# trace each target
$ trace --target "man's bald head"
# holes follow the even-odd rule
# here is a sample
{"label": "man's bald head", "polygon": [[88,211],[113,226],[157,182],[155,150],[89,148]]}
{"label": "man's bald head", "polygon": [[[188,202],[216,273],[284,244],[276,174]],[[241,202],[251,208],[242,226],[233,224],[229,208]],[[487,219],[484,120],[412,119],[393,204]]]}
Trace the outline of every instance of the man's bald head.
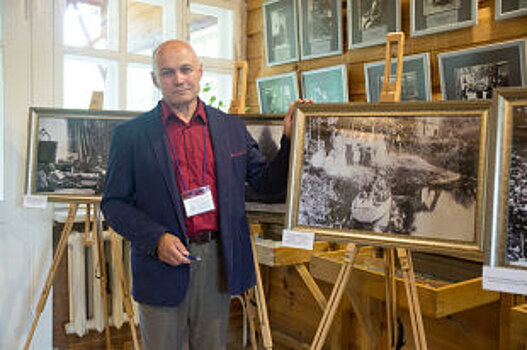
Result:
{"label": "man's bald head", "polygon": [[164,42],[157,46],[153,52],[152,57],[152,64],[153,72],[157,74],[158,64],[158,59],[159,55],[168,50],[181,51],[187,51],[191,56],[198,64],[199,61],[197,55],[191,45],[186,42],[179,40],[169,40]]}

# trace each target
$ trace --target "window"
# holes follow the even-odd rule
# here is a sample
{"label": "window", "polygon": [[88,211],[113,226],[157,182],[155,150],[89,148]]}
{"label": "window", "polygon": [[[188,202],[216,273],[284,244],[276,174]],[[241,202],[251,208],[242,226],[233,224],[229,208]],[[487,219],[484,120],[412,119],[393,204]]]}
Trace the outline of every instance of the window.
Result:
{"label": "window", "polygon": [[0,200],[4,199],[4,142],[4,103],[3,99],[4,97],[3,74],[3,50],[4,46],[3,35],[3,13],[2,8],[0,3]]}

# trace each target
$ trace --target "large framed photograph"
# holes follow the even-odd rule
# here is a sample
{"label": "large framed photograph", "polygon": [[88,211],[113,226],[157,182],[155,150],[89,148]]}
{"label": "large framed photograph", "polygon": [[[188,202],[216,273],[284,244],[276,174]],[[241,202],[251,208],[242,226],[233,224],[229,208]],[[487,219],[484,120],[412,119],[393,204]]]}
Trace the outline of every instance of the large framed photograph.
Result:
{"label": "large framed photograph", "polygon": [[349,41],[349,49],[371,46],[386,43],[386,33],[400,31],[401,23],[401,5],[400,0],[347,0],[348,35]]}
{"label": "large framed photograph", "polygon": [[417,36],[424,35],[457,29],[477,25],[477,0],[411,0],[410,7],[410,32],[411,36]]}
{"label": "large framed photograph", "polygon": [[266,62],[268,66],[278,65],[290,62],[298,61],[299,55],[298,49],[297,16],[295,0],[272,0],[263,4],[263,16],[265,44]]}
{"label": "large framed photograph", "polygon": [[347,71],[345,65],[339,65],[337,66],[329,67],[320,69],[302,72],[301,74],[302,94],[304,99],[312,99],[315,103],[338,102],[348,102]]}
{"label": "large framed photograph", "polygon": [[293,132],[287,203],[286,228],[294,231],[315,233],[321,238],[384,246],[394,246],[460,255],[482,260],[482,208],[487,127],[490,105],[489,101],[447,102],[406,102],[394,104],[336,104],[300,106],[297,110]]}
{"label": "large framed photograph", "polygon": [[527,0],[495,0],[495,19],[499,20],[521,16],[527,15]]}
{"label": "large framed photograph", "polygon": [[[401,100],[406,101],[416,101],[418,100],[431,101],[430,61],[428,53],[403,57],[403,63]],[[368,102],[377,102],[379,98],[384,79],[385,60],[367,63],[364,66],[366,93]],[[389,78],[393,81],[395,80],[396,60],[392,59],[391,70],[394,74]]]}
{"label": "large framed photograph", "polygon": [[299,0],[300,24],[300,35],[301,59],[308,59],[333,55],[342,54],[342,31],[341,26],[342,18],[341,13],[342,9],[340,0]]}
{"label": "large framed photograph", "polygon": [[491,99],[494,87],[524,86],[526,81],[526,40],[522,39],[502,43],[439,54],[438,58],[440,73],[442,96],[444,100]]}
{"label": "large framed photograph", "polygon": [[486,262],[491,266],[511,267],[527,269],[527,88],[505,88],[496,90],[493,106],[493,118],[489,124],[491,157],[489,161],[489,180],[486,186],[493,191],[487,197],[488,208],[487,213],[486,234],[488,238],[489,246],[486,253]]}
{"label": "large framed photograph", "polygon": [[[283,124],[284,114],[264,115],[266,114],[241,114],[236,116],[244,121],[249,132],[258,145],[260,151],[269,162],[278,152],[280,148],[280,142],[283,135]],[[285,211],[285,205],[286,191],[272,195],[266,194],[262,194],[255,192],[247,183],[245,192],[246,206],[246,210],[253,212],[279,212],[283,215]]]}
{"label": "large framed photograph", "polygon": [[284,114],[288,111],[290,103],[295,101],[299,98],[298,83],[296,74],[295,72],[260,78],[257,79],[257,87],[260,111],[263,114]]}
{"label": "large framed photograph", "polygon": [[47,196],[49,200],[66,202],[79,201],[85,202],[99,200],[102,193],[105,176],[112,131],[117,125],[126,120],[137,116],[140,112],[110,111],[82,110],[39,108],[30,108],[30,116],[26,192],[32,195],[42,195]]}

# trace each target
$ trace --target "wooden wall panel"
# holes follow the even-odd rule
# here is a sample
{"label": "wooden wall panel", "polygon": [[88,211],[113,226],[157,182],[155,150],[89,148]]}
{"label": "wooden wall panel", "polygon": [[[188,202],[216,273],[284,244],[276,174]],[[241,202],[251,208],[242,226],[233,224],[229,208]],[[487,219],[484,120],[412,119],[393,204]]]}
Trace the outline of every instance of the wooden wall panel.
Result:
{"label": "wooden wall panel", "polygon": [[[364,63],[376,61],[384,59],[384,46],[380,45],[352,50],[347,50],[346,1],[342,2],[343,9],[342,13],[343,45],[344,50],[343,54],[330,57],[308,60],[270,67],[265,64],[264,53],[262,6],[265,0],[248,0],[247,43],[247,55],[249,66],[247,106],[251,108],[249,112],[258,112],[258,99],[256,95],[256,79],[260,77],[296,71],[298,73],[307,70],[320,68],[345,63],[348,69],[348,84],[350,101],[366,101],[364,82]],[[402,30],[406,33],[405,55],[417,54],[426,52],[430,53],[433,100],[441,100],[439,71],[436,54],[523,38],[527,38],[527,16],[498,21],[494,21],[494,0],[480,0],[478,6],[478,22],[476,26],[441,33],[410,38],[409,33],[409,0],[402,0]]]}

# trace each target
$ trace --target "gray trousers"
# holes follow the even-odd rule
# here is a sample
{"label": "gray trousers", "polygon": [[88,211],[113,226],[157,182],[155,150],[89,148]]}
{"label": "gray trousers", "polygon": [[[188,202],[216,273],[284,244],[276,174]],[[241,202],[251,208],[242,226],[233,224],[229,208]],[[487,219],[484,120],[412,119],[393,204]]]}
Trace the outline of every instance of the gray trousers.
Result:
{"label": "gray trousers", "polygon": [[230,296],[226,291],[225,281],[219,243],[214,240],[204,244],[190,244],[189,250],[191,254],[201,257],[202,261],[192,261],[190,267],[190,282],[185,298],[177,307],[169,307],[155,306],[139,303],[140,328],[144,350],[179,350],[188,348],[192,350],[200,349],[215,350],[226,349],[226,343],[230,300]]}

